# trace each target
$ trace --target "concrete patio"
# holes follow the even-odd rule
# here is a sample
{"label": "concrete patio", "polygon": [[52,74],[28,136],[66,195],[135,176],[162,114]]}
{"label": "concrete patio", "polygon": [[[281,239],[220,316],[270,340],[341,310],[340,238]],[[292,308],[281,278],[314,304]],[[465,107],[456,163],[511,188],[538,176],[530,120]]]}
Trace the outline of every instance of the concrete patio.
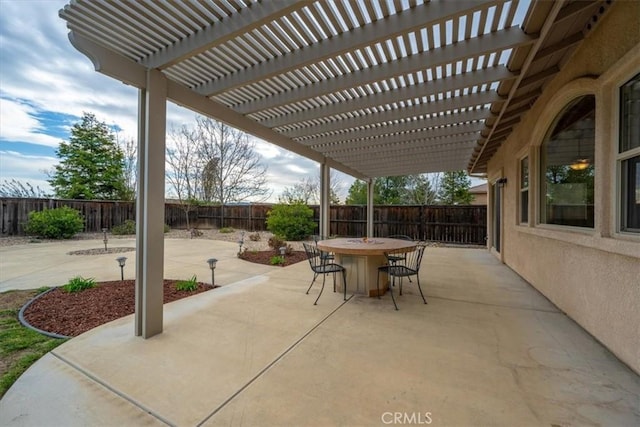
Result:
{"label": "concrete patio", "polygon": [[[0,401],[0,425],[68,426],[83,425],[233,425],[260,426],[428,424],[446,426],[488,425],[549,426],[601,425],[614,426],[640,426],[640,378],[529,285],[483,249],[427,248],[420,277],[429,305],[423,305],[414,284],[405,285],[405,294],[397,299],[400,310],[396,312],[388,294],[381,299],[352,296],[346,302],[328,286],[316,307],[313,303],[319,287],[304,295],[312,275],[307,262],[284,268],[248,264],[235,258],[235,244],[200,240],[166,240],[165,277],[197,275],[204,280],[209,273],[205,260],[211,255],[220,259],[215,279],[223,288],[165,305],[164,332],[146,341],[133,336],[133,316],[122,318],[66,342],[32,366]],[[77,248],[101,247],[99,240],[72,243],[33,245],[1,249],[0,290],[62,283],[76,273],[102,280],[119,276],[116,261],[100,262],[99,257],[83,257],[81,265],[64,253]],[[133,276],[133,268],[124,271]]]}

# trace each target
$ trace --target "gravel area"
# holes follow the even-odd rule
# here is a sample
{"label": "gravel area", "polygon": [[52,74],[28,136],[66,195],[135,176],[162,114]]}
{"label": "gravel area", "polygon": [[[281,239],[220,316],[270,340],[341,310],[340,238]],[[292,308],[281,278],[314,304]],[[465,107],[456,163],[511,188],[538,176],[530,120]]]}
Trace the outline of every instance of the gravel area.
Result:
{"label": "gravel area", "polygon": [[[201,235],[192,237],[191,232],[187,230],[182,230],[174,229],[165,234],[165,239],[198,239],[219,240],[236,243],[240,240],[243,230],[235,230],[230,233],[220,233],[217,229],[203,230],[198,230]],[[252,251],[269,250],[268,241],[273,234],[264,230],[259,232],[245,232],[243,248]],[[46,242],[56,242],[59,240],[47,239],[39,239],[27,236],[0,236],[0,247],[20,245],[35,244]],[[102,241],[103,237],[103,233],[80,233],[68,240],[98,240]],[[135,235],[129,235],[121,236],[108,233],[107,236],[111,244],[117,245],[116,241],[119,239],[133,239]],[[294,250],[303,250],[302,242],[288,242]],[[249,238],[253,234],[259,235],[259,240],[254,241]]]}

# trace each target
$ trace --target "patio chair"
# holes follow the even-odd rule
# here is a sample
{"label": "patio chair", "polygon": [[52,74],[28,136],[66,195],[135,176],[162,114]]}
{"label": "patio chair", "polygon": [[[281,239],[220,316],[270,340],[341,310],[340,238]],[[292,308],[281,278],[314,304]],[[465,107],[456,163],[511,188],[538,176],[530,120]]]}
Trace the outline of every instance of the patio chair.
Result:
{"label": "patio chair", "polygon": [[[329,252],[324,251],[320,250],[320,255],[322,260],[327,261],[332,261],[335,259],[335,255]],[[324,240],[328,238],[318,235],[313,235],[313,239],[316,246],[317,247],[318,240],[319,241]]]}
{"label": "patio chair", "polygon": [[[395,255],[391,255],[387,258],[389,262],[394,262],[394,263],[398,262],[403,261],[406,259],[405,253],[400,253]],[[402,240],[413,241],[414,239],[406,235],[391,235],[387,237],[389,238]],[[408,281],[412,282],[410,276]]]}
{"label": "patio chair", "polygon": [[314,274],[313,279],[306,293],[308,295],[318,275],[322,274],[323,276],[322,286],[319,294],[314,303],[316,305],[323,291],[327,274],[333,274],[334,293],[336,290],[336,280],[335,276],[338,272],[342,273],[343,279],[344,300],[346,301],[346,271],[344,267],[338,264],[334,263],[322,258],[320,250],[314,245],[303,242],[304,249],[312,270]]}
{"label": "patio chair", "polygon": [[393,288],[396,277],[400,278],[399,289],[399,294],[402,295],[402,278],[416,275],[416,281],[424,304],[428,304],[427,303],[420,285],[419,278],[419,272],[422,259],[426,246],[420,243],[414,251],[406,253],[404,261],[398,261],[395,257],[400,254],[392,252],[384,253],[387,260],[387,264],[378,268],[377,284],[378,298],[380,298],[380,289],[379,285],[380,273],[383,272],[387,274],[391,282],[388,287],[396,310],[399,310],[393,292]]}

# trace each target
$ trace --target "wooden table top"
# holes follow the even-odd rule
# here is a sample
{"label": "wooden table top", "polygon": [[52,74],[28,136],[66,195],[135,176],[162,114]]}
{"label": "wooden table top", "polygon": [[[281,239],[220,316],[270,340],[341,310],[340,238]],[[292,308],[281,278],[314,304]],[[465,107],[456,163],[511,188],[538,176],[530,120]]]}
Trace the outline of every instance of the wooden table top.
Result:
{"label": "wooden table top", "polygon": [[374,238],[340,238],[318,241],[317,245],[319,249],[328,252],[347,255],[361,255],[365,256],[376,255],[384,255],[385,252],[396,251],[401,251],[408,252],[413,250],[416,246],[416,242],[412,241],[388,238],[379,238]]}

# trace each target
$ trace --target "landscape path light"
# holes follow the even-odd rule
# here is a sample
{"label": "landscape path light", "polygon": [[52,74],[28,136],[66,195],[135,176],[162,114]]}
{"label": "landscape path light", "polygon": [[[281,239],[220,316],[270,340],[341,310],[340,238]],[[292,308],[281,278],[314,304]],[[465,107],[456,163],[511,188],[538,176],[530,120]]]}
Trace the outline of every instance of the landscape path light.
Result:
{"label": "landscape path light", "polygon": [[207,264],[208,263],[212,273],[212,286],[215,286],[214,276],[214,272],[216,267],[216,264],[218,260],[215,258],[211,258],[207,260]]}
{"label": "landscape path light", "polygon": [[116,260],[118,263],[120,267],[121,271],[121,281],[124,281],[124,275],[123,271],[127,258],[123,256],[124,257],[118,257]]}
{"label": "landscape path light", "polygon": [[103,235],[103,239],[105,250],[106,252],[107,250],[107,245],[108,241],[107,234],[108,229],[106,228],[102,228]]}
{"label": "landscape path light", "polygon": [[287,250],[286,246],[283,246],[279,248],[280,254],[284,259],[286,252],[286,248]]}

